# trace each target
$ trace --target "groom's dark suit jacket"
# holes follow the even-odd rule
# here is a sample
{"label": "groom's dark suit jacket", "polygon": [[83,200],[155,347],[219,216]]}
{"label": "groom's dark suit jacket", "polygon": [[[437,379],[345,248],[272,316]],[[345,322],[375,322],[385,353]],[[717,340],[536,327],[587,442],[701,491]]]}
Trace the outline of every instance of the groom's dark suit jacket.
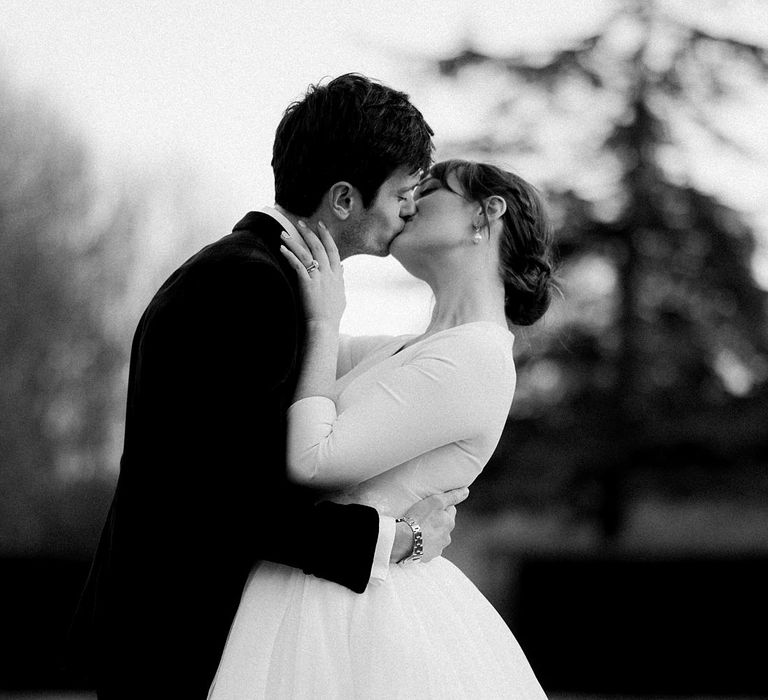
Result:
{"label": "groom's dark suit jacket", "polygon": [[285,482],[285,418],[300,367],[305,324],[295,275],[279,253],[281,225],[266,214],[251,212],[225,237],[188,260],[161,287],[142,316],[132,345],[124,447],[118,484],[76,620],[76,639],[85,631],[95,681],[103,698],[206,698],[249,570],[260,560],[280,562],[362,592],[369,578],[378,531],[377,511],[363,506],[313,505],[313,493]]}

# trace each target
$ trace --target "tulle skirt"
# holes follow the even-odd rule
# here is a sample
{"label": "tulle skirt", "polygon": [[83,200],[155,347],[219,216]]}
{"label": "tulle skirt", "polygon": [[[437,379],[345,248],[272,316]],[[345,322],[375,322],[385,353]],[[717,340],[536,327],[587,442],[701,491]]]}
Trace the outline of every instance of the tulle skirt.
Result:
{"label": "tulle skirt", "polygon": [[249,576],[209,697],[213,700],[308,698],[337,699],[412,699],[480,698],[541,699],[546,697],[517,641],[496,611],[462,572],[446,559],[438,558],[430,562],[392,566],[387,581],[371,583],[363,595],[289,567],[267,562],[258,565]]}

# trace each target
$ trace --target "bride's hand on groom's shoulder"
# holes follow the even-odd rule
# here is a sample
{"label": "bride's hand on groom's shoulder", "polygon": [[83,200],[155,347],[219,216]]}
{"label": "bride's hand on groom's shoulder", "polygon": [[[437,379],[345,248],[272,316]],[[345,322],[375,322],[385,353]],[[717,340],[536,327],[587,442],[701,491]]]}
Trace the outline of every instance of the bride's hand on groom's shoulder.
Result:
{"label": "bride's hand on groom's shoulder", "polygon": [[296,236],[283,231],[281,251],[295,271],[298,277],[305,308],[305,313],[308,324],[328,324],[338,327],[346,304],[343,271],[337,247],[328,229],[322,222],[318,222],[316,233],[305,222],[299,221],[299,231],[303,241],[296,240]]}

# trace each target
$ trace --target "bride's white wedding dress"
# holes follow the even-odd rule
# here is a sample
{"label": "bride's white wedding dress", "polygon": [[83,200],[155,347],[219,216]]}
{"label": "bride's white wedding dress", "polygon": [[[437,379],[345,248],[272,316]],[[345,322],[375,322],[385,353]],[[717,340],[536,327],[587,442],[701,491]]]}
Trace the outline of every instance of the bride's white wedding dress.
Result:
{"label": "bride's white wedding dress", "polygon": [[[452,563],[441,557],[429,562],[392,565],[385,581],[372,581],[363,595],[271,561],[258,564],[249,576],[209,697],[215,700],[302,698],[441,698],[546,698],[527,660],[504,621],[471,582]],[[317,396],[296,402],[290,409],[289,453],[298,477],[326,490],[325,500],[367,504],[397,518],[424,496],[469,484],[478,476],[499,441],[516,385],[510,332],[492,323],[477,322],[442,331],[396,352],[409,338],[345,338],[340,346],[336,402]]]}

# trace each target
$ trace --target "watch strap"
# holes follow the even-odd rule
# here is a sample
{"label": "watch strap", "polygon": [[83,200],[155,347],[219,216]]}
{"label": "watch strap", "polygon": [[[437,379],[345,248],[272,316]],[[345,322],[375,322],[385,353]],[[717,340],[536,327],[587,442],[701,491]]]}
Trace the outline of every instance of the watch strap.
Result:
{"label": "watch strap", "polygon": [[396,522],[404,522],[409,526],[413,534],[413,544],[411,554],[401,560],[400,564],[405,561],[420,561],[423,555],[423,534],[420,525],[412,518],[408,516],[404,516],[396,519]]}

